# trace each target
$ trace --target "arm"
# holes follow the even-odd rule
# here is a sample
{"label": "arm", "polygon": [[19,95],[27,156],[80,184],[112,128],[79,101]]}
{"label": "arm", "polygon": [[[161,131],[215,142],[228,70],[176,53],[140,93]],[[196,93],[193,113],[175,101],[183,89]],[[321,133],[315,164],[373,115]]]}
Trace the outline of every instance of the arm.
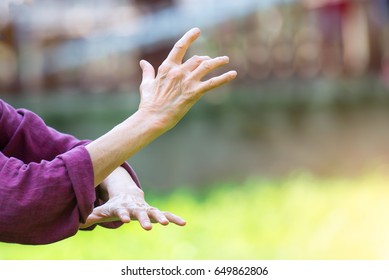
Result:
{"label": "arm", "polygon": [[[0,150],[5,157],[18,159],[23,164],[34,166],[35,171],[39,169],[35,168],[40,165],[44,165],[44,162],[54,161],[58,155],[64,154],[78,147],[84,146],[91,142],[90,140],[79,140],[73,136],[59,132],[52,128],[47,126],[43,120],[37,115],[29,110],[21,109],[16,109],[1,100],[0,101]],[[133,169],[125,162],[121,164],[132,178],[131,178],[139,188],[140,183]],[[86,184],[75,186],[75,192],[80,188],[93,188],[93,182],[91,185]],[[85,201],[81,199],[77,201],[81,210],[85,204],[89,205],[91,201]],[[105,202],[97,197],[94,205],[99,206]],[[79,170],[85,166],[78,166]],[[90,156],[86,152],[86,157]],[[43,167],[40,171],[45,171]],[[24,173],[19,173],[19,175],[24,175]],[[66,200],[67,196],[62,198]],[[35,198],[29,197],[30,200]],[[93,174],[92,170],[89,174]],[[30,163],[37,163],[33,165]]]}
{"label": "arm", "polygon": [[147,61],[141,61],[140,65],[143,72],[143,78],[140,89],[141,99],[138,111],[104,135],[86,146],[92,160],[94,172],[94,184],[98,185],[116,168],[123,162],[161,135],[176,125],[190,109],[205,93],[230,81],[236,77],[236,71],[231,71],[205,81],[200,80],[213,70],[228,63],[228,57],[213,58],[194,56],[184,63],[182,61],[189,47],[200,35],[200,29],[194,28],[188,32],[177,42],[165,61],[160,66],[156,75],[152,66]]}
{"label": "arm", "polygon": [[95,199],[95,190],[93,186],[93,170],[89,155],[85,148],[81,146],[57,157],[51,161],[43,161],[39,163],[31,163],[27,164],[15,158],[6,156],[0,152],[0,241],[27,244],[45,244],[58,241],[74,235],[78,230],[80,221],[85,222],[88,216],[92,212]]}
{"label": "arm", "polygon": [[[142,61],[143,78],[141,86],[141,102],[138,111],[111,131],[86,146],[74,146],[71,141],[59,148],[58,153],[65,146],[72,149],[58,156],[49,154],[38,160],[37,153],[28,154],[37,143],[30,133],[21,133],[18,142],[12,135],[12,129],[19,129],[14,123],[6,123],[10,120],[4,117],[4,106],[0,108],[0,128],[2,132],[0,139],[0,200],[3,210],[0,215],[0,241],[33,244],[41,244],[54,242],[75,234],[79,226],[79,222],[86,223],[87,217],[92,211],[95,194],[93,186],[97,186],[127,159],[177,123],[205,92],[217,87],[235,78],[236,72],[232,71],[203,82],[201,80],[205,75],[214,69],[227,63],[229,58],[223,57],[212,59],[205,57],[193,57],[186,62],[181,63],[188,47],[199,35],[199,29],[193,29],[178,42],[160,68],[156,76],[153,68],[148,62]],[[149,218],[158,221],[159,212],[146,210]],[[50,141],[41,141],[37,150],[52,147]],[[144,227],[148,228],[147,220],[128,211],[129,216],[145,221]],[[129,219],[117,213],[110,213],[111,218],[120,218],[124,221]],[[181,224],[185,223],[177,218],[164,215],[166,219]],[[25,141],[26,147],[15,145],[20,141]],[[159,222],[163,224],[167,221],[161,216]],[[150,208],[144,203],[143,209]],[[129,211],[130,206],[123,207]],[[7,130],[11,126],[11,132]]]}
{"label": "arm", "polygon": [[0,100],[0,126],[1,132],[0,145],[0,149],[5,155],[14,157],[26,163],[35,162],[39,162],[42,160],[52,160],[58,155],[66,152],[78,146],[84,146],[92,141],[86,140],[78,140],[73,136],[59,132],[54,129],[47,126],[41,118],[31,111],[23,109],[16,109]]}

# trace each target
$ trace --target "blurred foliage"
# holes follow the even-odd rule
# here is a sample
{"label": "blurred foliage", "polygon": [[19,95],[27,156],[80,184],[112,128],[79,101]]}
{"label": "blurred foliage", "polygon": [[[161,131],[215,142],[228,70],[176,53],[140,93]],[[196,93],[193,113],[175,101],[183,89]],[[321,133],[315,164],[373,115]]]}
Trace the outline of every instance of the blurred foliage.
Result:
{"label": "blurred foliage", "polygon": [[282,179],[252,178],[242,185],[231,183],[221,183],[210,187],[210,192],[200,193],[188,188],[181,188],[167,195],[148,194],[148,200],[157,207],[177,213],[187,220],[187,226],[182,228],[171,225],[167,227],[155,225],[153,230],[149,232],[142,230],[136,221],[115,230],[111,230],[98,227],[93,232],[79,232],[76,236],[54,244],[41,246],[28,246],[0,243],[0,258],[4,260],[17,259],[81,259],[108,260],[133,259],[301,259],[387,259],[389,255],[389,226],[387,222],[389,213],[389,189],[387,188],[388,176],[378,172],[372,172],[353,179],[340,177],[334,178],[319,179],[306,173],[294,173]]}

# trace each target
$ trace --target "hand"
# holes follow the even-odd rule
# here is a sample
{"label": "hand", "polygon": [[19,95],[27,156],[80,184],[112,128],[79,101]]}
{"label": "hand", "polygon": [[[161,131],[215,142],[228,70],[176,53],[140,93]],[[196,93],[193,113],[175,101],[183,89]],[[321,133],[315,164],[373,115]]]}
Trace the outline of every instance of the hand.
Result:
{"label": "hand", "polygon": [[138,110],[128,118],[108,132],[86,146],[92,161],[94,173],[94,182],[95,186],[99,185],[109,174],[124,162],[175,125],[206,92],[222,85],[234,79],[237,75],[236,71],[230,71],[218,76],[202,81],[205,76],[217,68],[229,63],[229,58],[224,56],[212,59],[206,56],[195,56],[183,63],[183,59],[189,46],[199,37],[200,31],[197,27],[185,34],[176,44],[164,62],[160,66],[156,75],[153,67],[146,61],[141,61],[140,65],[143,72],[143,76],[140,88],[141,99]]}
{"label": "hand", "polygon": [[169,212],[162,212],[156,208],[150,206],[144,199],[144,193],[134,182],[129,174],[122,167],[118,167],[101,185],[102,197],[109,200],[101,206],[95,208],[89,216],[84,224],[81,225],[80,228],[86,228],[99,223],[116,221],[120,221],[124,223],[128,223],[132,220],[138,220],[141,226],[146,230],[152,230],[152,223],[159,223],[163,225],[167,225],[171,222],[184,227],[186,223],[183,219]]}
{"label": "hand", "polygon": [[211,78],[205,81],[201,81],[202,78],[217,68],[227,64],[230,58],[224,56],[211,59],[209,56],[193,56],[183,64],[183,59],[189,47],[200,35],[200,31],[197,27],[188,32],[177,42],[165,61],[161,65],[156,76],[154,68],[146,61],[142,60],[140,63],[143,73],[143,79],[140,87],[141,99],[139,109],[146,111],[157,117],[156,120],[160,125],[163,130],[168,130],[176,124],[205,93],[230,81],[236,77],[236,71],[230,71],[219,76]]}

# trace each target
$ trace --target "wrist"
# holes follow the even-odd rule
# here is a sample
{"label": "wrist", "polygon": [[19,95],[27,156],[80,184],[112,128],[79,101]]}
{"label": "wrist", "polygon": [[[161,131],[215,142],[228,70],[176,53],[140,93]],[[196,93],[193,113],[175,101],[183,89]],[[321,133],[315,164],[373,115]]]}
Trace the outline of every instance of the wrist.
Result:
{"label": "wrist", "polygon": [[143,128],[144,132],[150,135],[156,136],[155,138],[161,135],[167,131],[171,128],[168,121],[166,121],[167,118],[161,115],[161,114],[151,110],[143,108],[139,108],[128,120],[134,118],[138,124],[140,124]]}
{"label": "wrist", "polygon": [[121,123],[116,126],[110,131],[89,144],[86,147],[90,155],[94,171],[95,186],[99,185],[103,180],[125,161],[158,137],[168,130],[168,123],[164,121],[157,113],[153,113],[144,109],[140,109]]}
{"label": "wrist", "polygon": [[123,167],[120,166],[114,170],[100,185],[101,189],[105,191],[109,197],[112,197],[122,192],[122,190],[126,188],[128,184],[132,183],[132,179],[131,177],[128,173]]}

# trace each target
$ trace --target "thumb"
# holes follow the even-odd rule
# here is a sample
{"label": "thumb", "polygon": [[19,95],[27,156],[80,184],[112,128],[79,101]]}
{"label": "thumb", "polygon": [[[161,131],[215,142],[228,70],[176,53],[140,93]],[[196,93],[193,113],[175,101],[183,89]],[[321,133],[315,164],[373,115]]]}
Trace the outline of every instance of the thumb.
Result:
{"label": "thumb", "polygon": [[80,228],[86,228],[98,223],[102,221],[104,216],[102,214],[102,209],[100,209],[104,206],[100,206],[93,209],[92,213],[88,216],[85,222],[85,223],[80,225]]}
{"label": "thumb", "polygon": [[92,226],[92,225],[106,222],[119,221],[119,220],[124,223],[128,223],[131,220],[126,210],[120,208],[118,209],[112,210],[112,207],[110,207],[106,204],[101,206],[100,206],[93,209],[92,213],[88,216],[85,222],[85,223],[80,225],[80,228],[86,228]]}
{"label": "thumb", "polygon": [[140,62],[140,66],[142,70],[143,79],[141,80],[143,81],[147,80],[151,80],[155,78],[155,72],[154,68],[149,62],[145,60],[141,60]]}

